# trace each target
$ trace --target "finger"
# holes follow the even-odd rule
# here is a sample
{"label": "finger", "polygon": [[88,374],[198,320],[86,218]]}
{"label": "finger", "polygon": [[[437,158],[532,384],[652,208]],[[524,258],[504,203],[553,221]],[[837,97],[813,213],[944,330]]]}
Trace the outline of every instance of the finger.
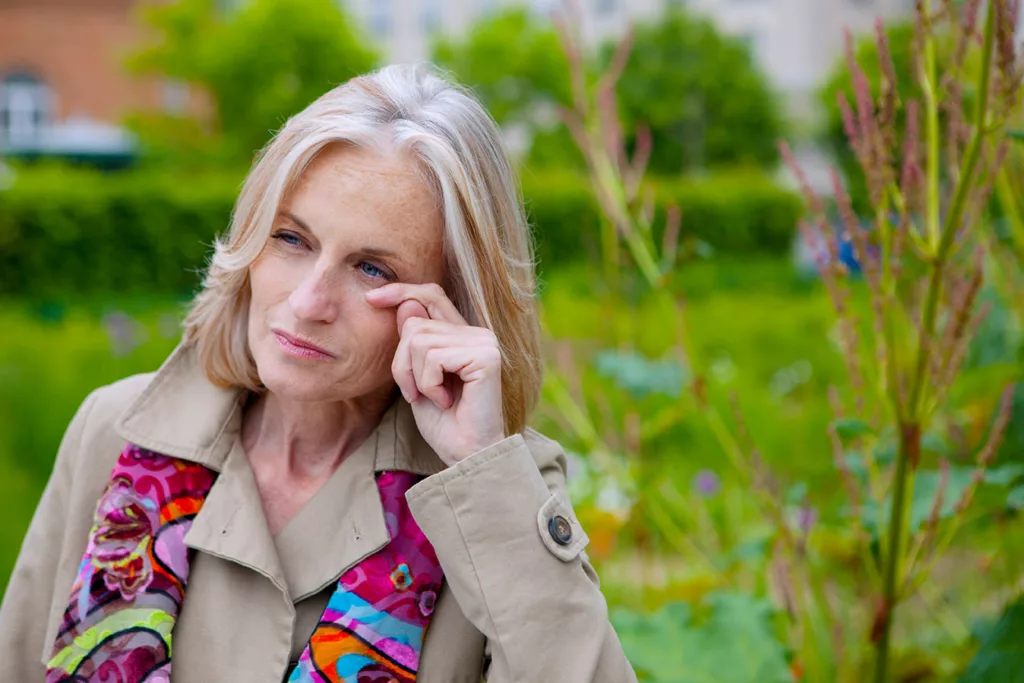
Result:
{"label": "finger", "polygon": [[[407,302],[409,307],[409,316],[405,320],[400,331],[400,338],[392,363],[392,374],[407,401],[411,403],[417,401],[421,392],[417,382],[415,368],[422,364],[422,357],[427,350],[440,346],[463,346],[469,344],[487,343],[494,335],[488,330],[465,325],[461,326],[434,320],[416,315],[417,302]],[[432,392],[428,397],[432,399],[440,399],[439,392]]]}
{"label": "finger", "polygon": [[396,306],[407,300],[417,300],[426,310],[430,318],[465,325],[466,321],[440,285],[433,283],[420,284],[406,283],[391,283],[366,292],[366,299],[372,305],[382,308]]}
{"label": "finger", "polygon": [[[447,367],[439,368],[429,358],[437,355],[438,351],[450,348],[468,346],[479,342],[462,334],[418,332],[410,339],[411,362],[417,390],[435,402],[441,407],[446,409],[454,403],[454,397],[444,375],[445,372],[457,372],[458,368],[452,369]],[[468,330],[473,328],[456,326],[455,330]]]}
{"label": "finger", "polygon": [[396,321],[399,334],[403,334],[406,321],[412,318],[416,318],[431,319],[428,313],[421,303],[415,300],[409,299],[399,304],[396,313]]}
{"label": "finger", "polygon": [[442,409],[448,409],[454,404],[454,397],[446,385],[444,362],[453,349],[442,347],[429,349],[421,356],[413,355],[413,368],[418,390]]}
{"label": "finger", "polygon": [[411,403],[415,402],[419,397],[412,365],[411,344],[415,335],[412,329],[414,325],[408,322],[417,318],[415,308],[420,305],[414,302],[406,309],[409,316],[399,329],[400,337],[392,363],[392,372],[394,380],[402,392],[404,398]]}
{"label": "finger", "polygon": [[[463,387],[483,380],[490,375],[496,375],[500,377],[501,357],[497,348],[492,345],[475,345],[473,346],[437,346],[426,351],[422,358],[422,362],[414,362],[415,374],[419,390],[445,410],[455,402],[446,380],[447,376],[456,375],[458,384]],[[436,391],[437,399],[432,397]]]}

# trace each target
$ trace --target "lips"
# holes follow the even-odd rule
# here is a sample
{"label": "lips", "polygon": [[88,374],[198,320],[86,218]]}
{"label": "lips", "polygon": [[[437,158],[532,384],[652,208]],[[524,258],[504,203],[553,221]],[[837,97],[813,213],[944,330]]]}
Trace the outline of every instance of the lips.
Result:
{"label": "lips", "polygon": [[332,359],[336,356],[329,351],[311,342],[278,329],[271,330],[279,344],[286,353],[297,357],[313,359]]}

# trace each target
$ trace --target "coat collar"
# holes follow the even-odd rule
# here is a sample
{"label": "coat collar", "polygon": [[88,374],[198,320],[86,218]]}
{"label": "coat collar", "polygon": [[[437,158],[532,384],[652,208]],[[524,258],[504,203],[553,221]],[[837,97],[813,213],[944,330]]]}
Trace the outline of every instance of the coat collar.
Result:
{"label": "coat collar", "polygon": [[[240,432],[243,406],[249,393],[245,390],[220,388],[210,382],[201,369],[194,347],[182,343],[171,354],[142,393],[134,400],[116,422],[114,428],[124,439],[141,447],[167,455],[195,462],[218,472],[222,471],[226,459]],[[446,466],[419,433],[410,405],[403,400],[397,400],[385,413],[370,439],[375,440],[374,471],[401,470],[426,476],[442,471]]]}

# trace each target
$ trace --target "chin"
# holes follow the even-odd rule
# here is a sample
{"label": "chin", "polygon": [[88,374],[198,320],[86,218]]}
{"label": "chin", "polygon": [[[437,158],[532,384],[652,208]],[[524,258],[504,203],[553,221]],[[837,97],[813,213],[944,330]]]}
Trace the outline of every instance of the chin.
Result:
{"label": "chin", "polygon": [[260,379],[266,389],[281,398],[301,402],[334,402],[361,397],[376,393],[383,394],[395,386],[389,372],[379,382],[368,376],[356,377],[340,360],[324,361],[307,361],[284,356],[277,348],[265,349],[260,353],[255,353],[254,358]]}

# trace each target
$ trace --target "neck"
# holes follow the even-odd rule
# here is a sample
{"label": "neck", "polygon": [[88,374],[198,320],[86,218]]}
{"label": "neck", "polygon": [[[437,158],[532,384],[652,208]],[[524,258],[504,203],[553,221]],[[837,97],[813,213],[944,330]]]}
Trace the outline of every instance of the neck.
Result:
{"label": "neck", "polygon": [[351,452],[355,450],[371,435],[392,402],[393,393],[389,390],[378,394],[335,402],[308,402],[291,400],[270,392],[258,395],[245,411],[241,436],[246,453],[254,464],[261,460],[272,459],[272,463],[262,462],[285,475],[302,479],[317,479],[329,476]]}

